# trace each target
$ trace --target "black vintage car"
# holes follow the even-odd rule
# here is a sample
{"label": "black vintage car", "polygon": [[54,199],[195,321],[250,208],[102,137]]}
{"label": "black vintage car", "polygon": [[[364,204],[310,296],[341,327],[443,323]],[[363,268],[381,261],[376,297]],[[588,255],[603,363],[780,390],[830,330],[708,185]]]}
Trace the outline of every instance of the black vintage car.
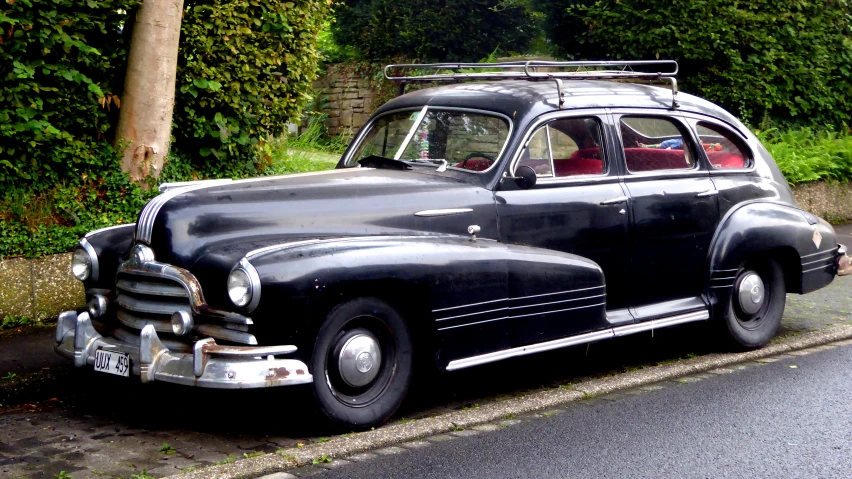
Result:
{"label": "black vintage car", "polygon": [[[73,256],[72,271],[86,285],[88,307],[59,315],[55,349],[79,366],[119,375],[209,388],[251,388],[311,384],[319,409],[337,424],[363,428],[385,422],[404,400],[416,358],[450,371],[515,357],[695,321],[714,321],[735,346],[753,348],[767,344],[779,327],[787,293],[808,293],[831,283],[846,252],[828,223],[797,207],[790,190],[767,151],[742,123],[716,105],[689,95],[677,95],[675,62],[529,63],[395,66],[385,71],[390,79],[454,83],[402,95],[381,107],[359,133],[334,171],[235,181],[223,180],[161,185],[162,193],[145,207],[136,223],[93,232],[82,239]],[[670,82],[670,88],[648,85],[648,80]]]}

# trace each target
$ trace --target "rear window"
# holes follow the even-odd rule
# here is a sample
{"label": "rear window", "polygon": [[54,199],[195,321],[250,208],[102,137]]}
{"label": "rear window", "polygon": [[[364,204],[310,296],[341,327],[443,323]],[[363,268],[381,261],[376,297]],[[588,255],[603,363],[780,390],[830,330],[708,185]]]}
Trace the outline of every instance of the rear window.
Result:
{"label": "rear window", "polygon": [[695,160],[692,155],[689,146],[680,129],[672,120],[659,117],[622,117],[620,121],[620,128],[626,165],[630,172],[640,172],[691,169],[695,167]]}
{"label": "rear window", "polygon": [[749,151],[742,141],[733,133],[722,127],[704,122],[699,122],[695,128],[704,150],[713,169],[737,169],[750,167],[751,161]]}

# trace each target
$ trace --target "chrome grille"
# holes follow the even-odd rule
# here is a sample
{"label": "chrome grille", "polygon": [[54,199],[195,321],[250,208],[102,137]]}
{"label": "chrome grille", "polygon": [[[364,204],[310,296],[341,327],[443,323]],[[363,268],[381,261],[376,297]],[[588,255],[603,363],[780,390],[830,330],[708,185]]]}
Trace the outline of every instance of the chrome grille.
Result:
{"label": "chrome grille", "polygon": [[[247,332],[247,325],[236,323],[232,324],[219,318],[207,318],[193,311],[190,292],[181,283],[171,278],[157,275],[149,271],[143,274],[133,271],[127,271],[122,268],[118,272],[116,284],[115,316],[124,331],[128,330],[136,335],[147,325],[151,325],[164,340],[180,342],[187,344],[203,338],[210,337],[238,344],[257,345],[256,338]],[[186,336],[176,336],[172,333],[171,316],[178,311],[185,311],[193,315],[196,323],[193,332]]]}

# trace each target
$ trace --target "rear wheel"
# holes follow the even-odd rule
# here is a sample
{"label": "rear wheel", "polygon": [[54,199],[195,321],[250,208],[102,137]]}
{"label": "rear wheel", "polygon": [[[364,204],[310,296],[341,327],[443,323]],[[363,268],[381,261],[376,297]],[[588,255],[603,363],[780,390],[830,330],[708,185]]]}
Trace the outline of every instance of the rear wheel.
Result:
{"label": "rear wheel", "polygon": [[752,349],[764,346],[773,338],[779,329],[786,302],[784,279],[782,268],[775,260],[767,258],[747,263],[738,270],[730,300],[726,310],[724,321],[726,334],[734,345],[740,349]]}
{"label": "rear wheel", "polygon": [[401,315],[387,303],[376,298],[367,297],[354,299],[336,306],[328,315],[318,334],[311,361],[311,370],[314,376],[313,391],[320,410],[333,424],[360,429],[380,425],[389,419],[405,398],[411,381],[413,351],[407,326]]}

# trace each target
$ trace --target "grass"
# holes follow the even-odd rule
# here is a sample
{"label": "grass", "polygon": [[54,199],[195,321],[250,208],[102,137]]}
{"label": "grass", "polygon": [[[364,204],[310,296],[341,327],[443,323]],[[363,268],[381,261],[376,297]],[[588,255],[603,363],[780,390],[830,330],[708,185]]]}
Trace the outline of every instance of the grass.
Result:
{"label": "grass", "polygon": [[282,174],[306,172],[333,169],[339,160],[348,143],[347,135],[330,139],[325,137],[325,128],[322,122],[325,117],[317,116],[311,118],[306,128],[297,136],[282,136],[272,141],[265,146],[265,152],[271,159],[271,169],[274,174]]}
{"label": "grass", "polygon": [[849,130],[839,131],[819,131],[809,128],[781,130],[772,128],[764,131],[758,131],[757,136],[772,155],[790,185],[823,180],[846,182],[852,179],[852,134]]}

